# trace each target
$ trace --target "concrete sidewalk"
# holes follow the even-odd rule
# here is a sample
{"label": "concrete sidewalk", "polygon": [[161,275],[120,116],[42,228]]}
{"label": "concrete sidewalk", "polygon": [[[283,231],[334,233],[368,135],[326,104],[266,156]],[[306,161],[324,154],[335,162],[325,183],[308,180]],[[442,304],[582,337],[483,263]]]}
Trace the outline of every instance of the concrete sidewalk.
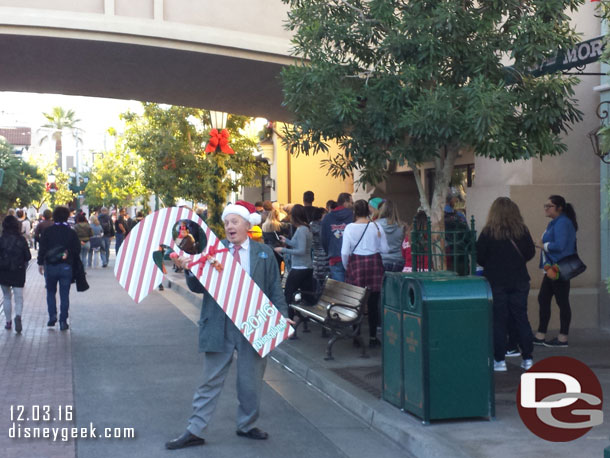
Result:
{"label": "concrete sidewalk", "polygon": [[[75,445],[73,441],[51,441],[19,437],[19,432],[25,433],[22,429],[36,424],[48,428],[71,426],[71,422],[59,420],[60,412],[64,418],[67,410],[72,408],[74,404],[72,380],[72,349],[70,332],[61,332],[57,323],[52,329],[46,326],[48,318],[44,277],[39,274],[35,260],[28,266],[26,286],[24,289],[23,330],[21,334],[4,330],[5,314],[0,315],[2,326],[0,330],[0,384],[2,391],[0,398],[0,456],[11,458],[23,458],[25,449],[29,456],[51,458],[75,458]],[[43,421],[45,406],[47,406],[50,414],[49,421]],[[13,438],[9,437],[12,428],[14,432]]]}
{"label": "concrete sidewalk", "polygon": [[[381,349],[372,349],[368,359],[362,359],[350,341],[338,341],[332,349],[336,360],[324,361],[326,339],[321,337],[320,327],[310,324],[311,333],[299,333],[299,339],[283,343],[272,353],[273,357],[358,417],[373,429],[383,433],[416,457],[511,457],[515,456],[534,457],[542,456],[565,457],[602,457],[604,448],[610,446],[610,408],[606,402],[603,409],[606,422],[575,441],[564,443],[547,442],[531,433],[522,422],[517,411],[516,396],[522,370],[519,366],[521,358],[507,358],[508,372],[495,374],[496,420],[475,419],[436,421],[426,427],[417,417],[403,412],[381,399]],[[535,347],[534,362],[552,356],[564,355],[575,358],[587,364],[596,374],[606,394],[610,393],[610,333],[597,329],[587,330],[574,330],[570,336],[570,347],[566,349]],[[187,289],[182,275],[169,274],[171,287],[185,299],[196,305],[200,300]],[[577,303],[572,306],[577,314]]]}
{"label": "concrete sidewalk", "polygon": [[[236,364],[232,365],[212,422],[205,433],[206,445],[178,451],[165,450],[164,443],[182,433],[191,412],[192,395],[201,377],[202,362],[197,350],[197,343],[200,297],[193,296],[188,301],[173,290],[155,291],[140,304],[135,304],[114,278],[112,268],[89,270],[87,278],[91,288],[82,294],[71,290],[70,329],[64,332],[46,326],[47,316],[44,283],[34,263],[28,271],[23,315],[24,329],[21,335],[0,329],[0,385],[3,389],[0,405],[0,458],[135,458],[211,456],[217,458],[249,457],[282,458],[290,454],[320,458],[404,457],[404,451],[394,443],[272,359],[268,360],[259,425],[270,433],[269,441],[252,441],[235,436],[235,413],[238,405],[235,387]],[[13,422],[22,428],[95,428],[97,436],[68,439],[9,437]],[[68,410],[73,414],[69,421],[59,421],[57,417]],[[49,406],[49,421],[43,419],[44,406]],[[22,422],[17,417],[20,410],[19,406],[25,406]],[[107,427],[111,429],[112,437],[101,436]]]}

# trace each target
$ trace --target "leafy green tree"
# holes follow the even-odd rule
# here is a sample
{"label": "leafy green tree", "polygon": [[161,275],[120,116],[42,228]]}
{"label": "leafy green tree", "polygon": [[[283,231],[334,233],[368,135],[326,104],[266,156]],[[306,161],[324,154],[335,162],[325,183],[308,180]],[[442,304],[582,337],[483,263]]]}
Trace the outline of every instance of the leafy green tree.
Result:
{"label": "leafy green tree", "polygon": [[[456,158],[460,150],[472,150],[477,155],[507,161],[560,154],[568,149],[561,138],[582,116],[573,97],[576,78],[567,78],[558,73],[535,78],[529,75],[530,69],[561,49],[569,48],[578,39],[566,12],[576,10],[584,0],[416,0],[282,0],[291,7],[287,28],[294,32],[293,51],[302,61],[284,69],[282,76],[286,106],[295,115],[294,124],[285,131],[285,143],[291,153],[311,154],[328,150],[328,141],[337,141],[343,154],[324,162],[333,176],[345,176],[359,170],[362,183],[374,184],[383,179],[390,163],[407,164],[414,170],[431,161],[435,168],[434,195],[429,202],[418,173],[414,173],[422,205],[437,228],[442,225],[444,200]],[[514,67],[512,81],[508,82],[506,64]]]}
{"label": "leafy green tree", "polygon": [[[599,131],[598,134],[600,138],[600,149],[607,154],[610,154],[610,126],[609,119],[606,119],[604,124]],[[602,18],[608,23],[610,20],[610,5],[606,2],[599,2],[598,10]],[[604,48],[600,61],[606,64],[610,64],[610,48],[606,45]],[[610,196],[610,183],[606,183],[607,190]],[[606,41],[607,42],[610,33],[606,33]],[[606,212],[610,213],[610,208],[608,208]]]}
{"label": "leafy green tree", "polygon": [[[257,139],[244,135],[242,131],[251,118],[232,115],[228,116],[227,129],[230,134],[230,145],[236,154],[230,155],[217,152],[208,154],[204,151],[211,128],[209,111],[199,109],[175,106],[164,107],[157,104],[145,103],[143,115],[127,112],[123,116],[127,123],[125,138],[128,147],[139,154],[144,160],[142,167],[144,185],[152,192],[156,193],[168,207],[173,205],[178,198],[206,203],[208,207],[208,224],[219,236],[225,232],[220,217],[229,192],[237,192],[241,186],[257,185],[256,177],[266,173],[266,166],[255,158],[253,153],[256,149]],[[234,179],[228,171],[235,171]]]}
{"label": "leafy green tree", "polygon": [[75,125],[81,120],[75,118],[75,112],[72,110],[65,110],[61,107],[54,107],[50,113],[42,113],[48,122],[40,127],[51,130],[51,132],[43,136],[40,140],[40,145],[47,141],[54,141],[57,164],[57,169],[62,170],[63,157],[62,150],[62,134],[69,131],[77,143],[82,141],[81,136],[82,130]]}
{"label": "leafy green tree", "polygon": [[18,206],[23,207],[29,206],[32,201],[40,198],[44,190],[44,175],[34,166],[25,162],[13,154],[13,147],[2,138],[0,140],[0,169],[4,169],[4,175],[0,189],[0,213],[5,214],[10,207]]}
{"label": "leafy green tree", "polygon": [[55,178],[55,184],[53,192],[45,187],[42,194],[31,202],[31,205],[35,207],[38,213],[44,204],[51,208],[57,205],[68,205],[73,202],[76,196],[70,188],[70,178],[69,174],[56,168],[56,164],[54,160],[50,160],[46,154],[39,153],[30,156],[28,163],[39,170],[46,182],[52,174]]}
{"label": "leafy green tree", "polygon": [[84,191],[85,201],[90,207],[113,206],[121,207],[133,204],[136,199],[146,195],[147,191],[142,184],[142,170],[143,160],[136,154],[129,150],[124,150],[119,144],[114,151],[110,151],[98,156],[95,160],[91,171],[88,176],[89,180]]}

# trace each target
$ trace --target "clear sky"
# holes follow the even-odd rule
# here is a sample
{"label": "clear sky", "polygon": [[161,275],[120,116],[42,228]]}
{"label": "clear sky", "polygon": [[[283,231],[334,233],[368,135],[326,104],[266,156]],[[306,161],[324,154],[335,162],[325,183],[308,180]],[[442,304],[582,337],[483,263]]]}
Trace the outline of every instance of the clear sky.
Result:
{"label": "clear sky", "polygon": [[110,126],[122,132],[122,123],[119,118],[119,114],[128,110],[141,112],[141,103],[133,100],[123,100],[51,94],[0,92],[0,127],[31,127],[34,138],[39,127],[46,123],[43,112],[51,112],[53,107],[60,106],[66,110],[71,109],[75,111],[76,118],[81,120],[77,125],[84,130],[83,138],[85,150],[95,150],[100,151],[104,149],[104,134]]}

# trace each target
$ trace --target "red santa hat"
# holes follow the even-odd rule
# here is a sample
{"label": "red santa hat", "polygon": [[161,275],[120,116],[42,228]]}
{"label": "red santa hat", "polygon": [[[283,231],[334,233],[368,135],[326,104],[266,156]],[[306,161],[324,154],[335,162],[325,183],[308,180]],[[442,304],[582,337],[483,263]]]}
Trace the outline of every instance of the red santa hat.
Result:
{"label": "red santa hat", "polygon": [[259,225],[261,222],[261,216],[257,213],[254,205],[248,202],[244,201],[238,201],[234,204],[229,204],[224,210],[222,214],[222,220],[224,221],[227,216],[231,214],[235,214],[240,216],[250,223],[253,226]]}

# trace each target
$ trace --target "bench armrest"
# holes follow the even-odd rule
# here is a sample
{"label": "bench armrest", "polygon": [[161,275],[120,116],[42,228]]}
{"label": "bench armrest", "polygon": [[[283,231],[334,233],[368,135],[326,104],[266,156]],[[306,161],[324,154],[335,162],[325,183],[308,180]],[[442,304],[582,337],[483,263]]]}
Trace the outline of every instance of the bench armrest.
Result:
{"label": "bench armrest", "polygon": [[309,291],[297,289],[294,293],[291,299],[291,303],[294,304],[313,306],[318,302],[318,294],[314,291]]}
{"label": "bench armrest", "polygon": [[[342,312],[341,314],[345,316],[347,314],[344,312],[352,312],[354,315],[353,319],[356,319],[361,316],[362,312],[362,306],[353,306],[345,304],[337,303],[332,303],[327,305],[326,309],[327,311],[327,318],[331,320],[336,320],[340,319],[340,311]],[[336,311],[332,309],[341,309]]]}

